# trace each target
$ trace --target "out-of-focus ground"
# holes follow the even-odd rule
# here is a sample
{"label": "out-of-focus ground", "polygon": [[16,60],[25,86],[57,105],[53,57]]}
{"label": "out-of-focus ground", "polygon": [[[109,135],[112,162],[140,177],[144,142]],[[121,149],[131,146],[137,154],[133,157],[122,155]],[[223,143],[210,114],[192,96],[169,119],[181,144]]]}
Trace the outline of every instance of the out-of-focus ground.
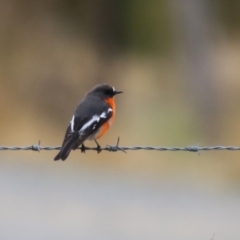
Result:
{"label": "out-of-focus ground", "polygon": [[[48,1],[4,1],[0,2],[0,62],[1,146],[26,145],[36,144],[40,139],[42,145],[56,146],[61,144],[65,130],[79,101],[96,83],[106,82],[125,92],[117,97],[117,117],[111,131],[98,142],[103,146],[115,143],[120,135],[120,145],[181,146],[198,145],[204,146],[223,145],[240,145],[240,113],[238,107],[240,100],[240,45],[238,4],[232,2],[232,9],[224,0],[208,5],[207,1],[161,1],[157,4],[152,1],[132,1],[119,3],[108,1],[99,2],[54,0]],[[179,152],[131,151],[127,153],[89,152],[83,154],[74,150],[65,162],[53,162],[56,151],[44,151],[40,153],[28,151],[0,151],[0,186],[0,239],[7,239],[195,239],[232,239],[239,239],[240,203],[240,167],[239,152],[218,151],[197,153]],[[94,142],[87,145],[94,146]]]}
{"label": "out-of-focus ground", "polygon": [[0,221],[1,229],[0,235],[2,239],[107,239],[176,239],[184,240],[189,239],[211,239],[215,233],[215,239],[238,239],[240,234],[239,225],[239,199],[240,195],[239,190],[229,190],[209,186],[208,181],[202,182],[193,182],[190,175],[180,178],[170,173],[166,176],[150,176],[146,174],[139,174],[135,171],[111,170],[105,167],[89,167],[83,160],[77,165],[71,162],[67,164],[61,163],[57,165],[51,161],[45,165],[41,163],[42,157],[37,157],[28,160],[37,162],[31,167],[23,158],[18,158],[19,162],[14,163],[8,158],[3,159],[8,163],[2,164],[0,172],[1,188],[1,217]]}

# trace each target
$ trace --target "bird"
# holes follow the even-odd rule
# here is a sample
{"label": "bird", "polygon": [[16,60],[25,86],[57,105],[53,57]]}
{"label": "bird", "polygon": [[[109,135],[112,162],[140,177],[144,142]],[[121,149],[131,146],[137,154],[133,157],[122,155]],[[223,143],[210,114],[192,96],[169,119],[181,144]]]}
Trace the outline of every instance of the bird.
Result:
{"label": "bird", "polygon": [[114,96],[118,94],[123,93],[123,91],[118,91],[113,87],[105,83],[97,85],[90,90],[81,101],[77,107],[75,112],[67,128],[61,149],[54,159],[55,161],[60,159],[64,161],[68,156],[71,150],[76,150],[81,144],[81,151],[85,153],[85,147],[84,142],[87,140],[94,140],[97,145],[98,154],[101,150],[101,148],[97,141],[101,137],[106,133],[111,126],[115,118],[116,110],[116,106]]}

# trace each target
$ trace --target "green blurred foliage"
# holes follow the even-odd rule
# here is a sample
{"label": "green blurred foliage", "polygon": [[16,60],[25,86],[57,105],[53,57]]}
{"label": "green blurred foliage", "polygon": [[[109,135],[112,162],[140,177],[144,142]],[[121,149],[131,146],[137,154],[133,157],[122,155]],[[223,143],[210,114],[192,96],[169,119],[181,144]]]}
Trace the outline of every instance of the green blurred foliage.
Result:
{"label": "green blurred foliage", "polygon": [[169,28],[170,20],[168,5],[166,0],[161,0],[157,1],[153,0],[148,1],[142,0],[138,1],[134,0],[112,1],[108,0],[98,1],[57,1],[56,3],[57,7],[53,9],[58,16],[60,18],[68,25],[68,29],[76,33],[79,31],[83,31],[91,36],[99,45],[104,44],[109,47],[109,44],[125,51],[129,51],[153,53],[169,50],[169,43],[171,36],[171,28]]}
{"label": "green blurred foliage", "polygon": [[218,0],[214,2],[214,6],[215,5],[219,23],[221,25],[225,28],[225,31],[235,37],[238,36],[239,36],[240,32],[240,1],[238,0],[228,0],[230,1],[224,0]]}
{"label": "green blurred foliage", "polygon": [[[13,0],[11,1],[3,0],[0,4],[3,13],[1,26],[10,27],[5,29],[5,34],[11,34],[11,28],[9,25],[13,19],[28,22],[37,17],[40,17],[42,21],[50,22],[56,20],[67,33],[80,37],[84,34],[89,37],[100,47],[109,48],[144,53],[166,53],[171,50],[173,38],[173,25],[171,13],[172,1],[162,0],[157,1],[153,0],[145,1],[147,0],[121,0],[100,0],[102,1],[93,0],[89,1],[85,0],[61,0],[39,1],[22,0],[22,1]],[[240,2],[235,0],[221,0],[217,1],[212,1],[207,3],[213,14],[217,16],[217,22],[218,26],[223,28],[227,31],[235,34],[240,32]],[[15,26],[17,27],[19,23],[17,22]],[[11,14],[11,8],[14,10]]]}
{"label": "green blurred foliage", "polygon": [[[124,0],[120,1],[116,0],[103,0],[99,1],[95,0],[90,1],[84,0],[80,1],[74,0],[69,1],[63,0],[52,0],[52,6],[51,11],[57,15],[61,20],[63,24],[67,24],[67,29],[74,34],[83,32],[88,34],[100,45],[104,44],[109,47],[109,44],[125,51],[131,51],[143,53],[165,53],[171,50],[173,34],[173,25],[171,17],[171,4],[166,0],[148,0]],[[211,1],[207,2],[209,8],[216,17],[218,25],[231,34],[239,34],[240,27],[240,2],[235,0],[220,0],[218,1]],[[47,6],[49,5],[46,0],[44,4]]]}
{"label": "green blurred foliage", "polygon": [[167,4],[167,1],[157,1],[153,0],[147,1],[142,0],[140,1],[133,0],[131,2],[129,11],[127,11],[126,22],[125,21],[127,40],[128,38],[128,47],[133,50],[137,52],[146,52],[157,53],[168,52],[170,48],[171,33],[169,7]]}

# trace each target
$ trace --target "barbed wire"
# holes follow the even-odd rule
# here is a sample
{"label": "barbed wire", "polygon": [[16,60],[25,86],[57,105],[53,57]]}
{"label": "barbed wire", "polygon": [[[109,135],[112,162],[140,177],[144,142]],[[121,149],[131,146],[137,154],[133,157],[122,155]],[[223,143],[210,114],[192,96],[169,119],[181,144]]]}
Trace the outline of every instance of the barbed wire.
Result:
{"label": "barbed wire", "polygon": [[[119,146],[119,137],[116,145],[109,145],[109,144],[105,147],[99,147],[101,148],[93,147],[85,147],[84,151],[85,150],[91,150],[100,152],[102,151],[106,151],[113,152],[122,151],[126,153],[126,151],[133,150],[145,150],[166,151],[179,151],[196,152],[200,154],[201,151],[214,151],[218,150],[239,151],[240,147],[234,146],[207,146],[201,147],[198,145],[182,147],[168,147],[140,146]],[[11,147],[4,146],[0,146],[0,150],[28,150],[37,151],[39,152],[43,150],[60,150],[62,146],[41,146],[39,140],[38,144],[34,145],[26,146],[9,146]],[[81,150],[81,146],[77,149]]]}

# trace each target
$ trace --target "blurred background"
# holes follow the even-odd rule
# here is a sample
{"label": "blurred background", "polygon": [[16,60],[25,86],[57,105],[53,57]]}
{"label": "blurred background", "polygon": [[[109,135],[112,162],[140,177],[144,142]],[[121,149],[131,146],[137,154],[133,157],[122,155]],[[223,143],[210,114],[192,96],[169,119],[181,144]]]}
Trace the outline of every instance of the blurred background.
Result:
{"label": "blurred background", "polygon": [[[40,139],[43,146],[60,146],[65,130],[81,98],[96,84],[105,82],[125,92],[117,97],[117,116],[111,131],[99,141],[100,145],[115,144],[120,135],[120,145],[181,146],[198,145],[202,146],[229,145],[240,146],[240,111],[238,105],[240,101],[240,2],[232,0],[209,1],[205,0],[121,0],[90,0],[44,0],[40,1],[20,0],[1,0],[0,5],[0,48],[1,146],[22,146],[36,144]],[[197,153],[177,152],[133,151],[112,153],[87,151],[85,155],[78,151],[72,151],[66,162],[52,161],[58,151],[0,151],[0,239],[26,239],[164,239],[168,240],[205,239],[239,239],[240,235],[240,169],[239,152],[216,151]],[[87,146],[96,146],[91,142]]]}

